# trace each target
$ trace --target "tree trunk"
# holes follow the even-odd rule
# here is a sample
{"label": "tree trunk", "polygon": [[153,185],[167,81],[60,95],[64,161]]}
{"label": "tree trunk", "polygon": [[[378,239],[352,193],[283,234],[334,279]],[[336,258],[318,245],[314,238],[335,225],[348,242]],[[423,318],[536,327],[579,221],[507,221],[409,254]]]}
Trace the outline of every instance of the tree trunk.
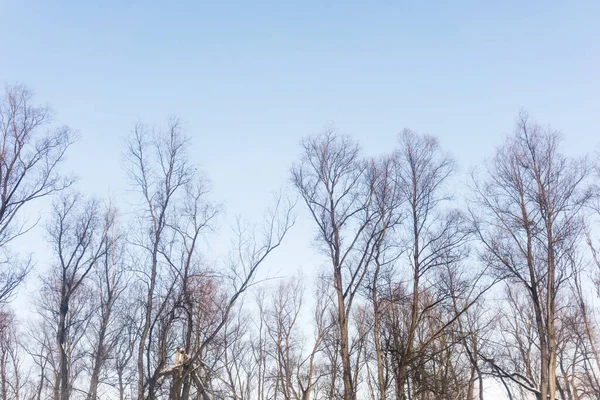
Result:
{"label": "tree trunk", "polygon": [[144,400],[144,377],[145,373],[144,368],[144,352],[151,324],[151,319],[153,304],[153,298],[156,279],[156,275],[158,246],[158,234],[156,234],[154,246],[153,250],[152,263],[151,279],[146,302],[144,325],[142,331],[138,348],[138,358],[137,365],[138,369],[137,398],[139,400]]}
{"label": "tree trunk", "polygon": [[70,395],[69,384],[69,375],[68,356],[65,350],[67,332],[66,323],[66,318],[68,311],[68,300],[64,294],[65,291],[64,284],[61,289],[63,293],[59,311],[60,312],[58,329],[57,332],[57,343],[59,363],[59,370],[56,378],[56,382],[54,390],[54,400],[69,400]]}
{"label": "tree trunk", "polygon": [[108,309],[105,314],[102,320],[98,338],[97,348],[94,357],[92,371],[90,378],[90,383],[87,400],[97,400],[97,391],[99,383],[100,372],[106,356],[105,342],[107,329],[110,316],[110,309]]}
{"label": "tree trunk", "polygon": [[374,318],[374,324],[373,331],[377,363],[377,372],[379,399],[382,400],[386,400],[386,386],[384,376],[383,358],[379,334],[380,334],[380,311],[378,302],[379,300],[377,294],[377,282],[379,271],[379,266],[378,264],[374,277],[373,292]]}
{"label": "tree trunk", "polygon": [[335,276],[338,305],[338,322],[340,330],[340,353],[342,361],[342,373],[344,388],[343,400],[355,400],[355,396],[352,378],[352,373],[351,362],[349,352],[349,343],[348,324],[346,312],[345,301],[343,295],[341,272],[337,267],[336,269]]}

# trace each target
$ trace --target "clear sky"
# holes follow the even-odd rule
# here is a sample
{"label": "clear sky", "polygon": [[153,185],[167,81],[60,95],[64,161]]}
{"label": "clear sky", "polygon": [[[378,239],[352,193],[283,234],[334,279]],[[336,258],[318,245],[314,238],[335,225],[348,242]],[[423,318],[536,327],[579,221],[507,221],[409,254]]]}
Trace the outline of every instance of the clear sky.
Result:
{"label": "clear sky", "polygon": [[[256,220],[264,209],[270,193],[289,182],[289,167],[299,152],[298,141],[331,123],[360,140],[368,155],[392,149],[398,132],[405,127],[438,136],[443,146],[455,155],[463,171],[483,160],[513,128],[518,109],[526,108],[536,119],[564,131],[567,151],[577,153],[596,148],[600,141],[600,1],[332,1],[164,1],[60,1],[0,0],[0,83],[24,82],[35,91],[39,100],[53,105],[59,122],[68,124],[79,132],[82,139],[72,148],[66,168],[78,172],[80,190],[100,196],[123,194],[127,186],[122,167],[123,141],[137,121],[164,125],[170,115],[180,115],[193,139],[192,160],[200,165],[213,182],[214,198],[225,202],[229,217],[240,214]],[[278,261],[285,272],[310,267],[316,262],[305,255],[310,241],[310,226],[302,219]]]}
{"label": "clear sky", "polygon": [[39,100],[49,102],[57,112],[57,120],[78,130],[82,138],[68,157],[81,178],[81,187],[100,195],[122,186],[121,159],[124,139],[136,121],[164,124],[169,115],[180,115],[194,140],[193,157],[213,180],[216,196],[226,200],[230,213],[251,213],[269,192],[288,180],[289,165],[298,153],[298,140],[330,123],[358,138],[370,155],[393,147],[397,133],[404,127],[436,135],[465,169],[490,153],[512,129],[519,108],[524,107],[536,118],[565,132],[568,147],[578,152],[600,144],[600,2],[530,1],[458,1],[436,2],[367,1],[252,1],[236,2],[64,1],[0,0],[0,81],[5,84],[21,81],[36,91]]}

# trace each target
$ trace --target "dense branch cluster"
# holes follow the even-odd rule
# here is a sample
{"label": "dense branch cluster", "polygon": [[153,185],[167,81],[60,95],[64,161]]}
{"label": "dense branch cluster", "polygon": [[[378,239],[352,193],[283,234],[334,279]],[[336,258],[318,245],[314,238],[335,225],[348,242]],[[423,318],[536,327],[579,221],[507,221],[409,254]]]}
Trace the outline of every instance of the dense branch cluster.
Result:
{"label": "dense branch cluster", "polygon": [[[455,162],[434,137],[403,130],[393,151],[373,158],[362,155],[359,143],[332,128],[303,140],[290,174],[293,190],[275,197],[259,226],[239,221],[229,258],[221,261],[206,258],[206,249],[223,209],[211,198],[208,181],[195,167],[186,151],[189,141],[178,119],[170,119],[165,130],[137,124],[126,145],[127,173],[136,195],[135,210],[124,217],[115,203],[89,198],[73,189],[73,178],[60,175],[58,169],[74,137],[68,127],[54,127],[49,109],[34,105],[31,93],[23,86],[8,87],[0,106],[0,400],[159,399],[179,400],[242,399],[316,400],[321,399],[480,400],[489,397],[487,389],[496,384],[511,399],[600,400],[600,316],[595,305],[600,294],[600,249],[597,232],[599,171],[592,158],[573,158],[561,152],[560,134],[520,114],[514,131],[480,171],[472,174],[462,192],[453,189]],[[294,226],[296,213],[302,213],[313,227],[315,248],[326,266],[303,279],[297,276],[259,283],[259,271]],[[11,251],[13,240],[25,234],[38,222],[26,219],[28,205],[44,197],[52,197],[52,209],[43,224],[53,255],[34,264],[31,257]],[[16,315],[11,300],[25,278],[36,284],[33,315]]]}

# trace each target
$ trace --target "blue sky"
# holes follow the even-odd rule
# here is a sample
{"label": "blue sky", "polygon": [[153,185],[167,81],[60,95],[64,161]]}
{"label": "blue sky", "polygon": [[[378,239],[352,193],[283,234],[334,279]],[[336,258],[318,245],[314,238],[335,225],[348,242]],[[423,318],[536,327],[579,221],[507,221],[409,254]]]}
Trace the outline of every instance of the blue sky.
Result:
{"label": "blue sky", "polygon": [[3,1],[0,6],[0,79],[3,83],[24,82],[57,111],[57,120],[78,129],[82,138],[69,156],[85,187],[104,195],[108,185],[120,186],[122,141],[137,121],[162,124],[170,114],[181,116],[194,140],[193,158],[207,171],[221,197],[241,213],[250,209],[247,196],[241,201],[234,198],[243,192],[268,192],[287,180],[289,165],[298,152],[297,140],[331,123],[359,138],[368,153],[382,152],[393,146],[397,132],[406,127],[436,135],[465,168],[479,161],[510,131],[519,108],[524,107],[542,122],[548,122],[568,135],[567,145],[575,151],[599,144],[600,113],[600,4],[596,2],[418,2],[321,1],[273,2],[115,2]]}
{"label": "blue sky", "polygon": [[[127,187],[122,160],[123,142],[137,121],[164,125],[169,116],[180,115],[194,141],[189,153],[213,181],[214,198],[225,202],[229,217],[240,214],[256,220],[265,207],[271,193],[289,182],[289,167],[299,153],[298,140],[332,123],[358,138],[369,155],[391,150],[398,132],[405,127],[438,136],[443,146],[455,155],[462,171],[484,160],[511,130],[520,107],[527,109],[538,121],[551,124],[565,133],[565,148],[572,153],[587,151],[600,145],[600,2],[561,2],[473,1],[431,2],[363,1],[183,2],[116,1],[90,2],[0,0],[0,81],[5,84],[21,81],[34,89],[40,101],[50,103],[57,112],[57,121],[68,124],[79,132],[82,139],[72,148],[66,168],[77,172],[81,190],[99,196],[123,194]],[[310,227],[306,224],[294,234],[291,252],[310,242]],[[292,269],[309,265],[308,259],[296,257]]]}

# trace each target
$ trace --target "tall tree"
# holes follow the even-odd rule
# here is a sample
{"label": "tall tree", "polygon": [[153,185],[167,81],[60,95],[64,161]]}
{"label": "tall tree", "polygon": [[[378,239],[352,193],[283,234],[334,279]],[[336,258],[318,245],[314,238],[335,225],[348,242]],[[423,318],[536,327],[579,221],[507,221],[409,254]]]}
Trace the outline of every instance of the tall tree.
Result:
{"label": "tall tree", "polygon": [[137,389],[138,400],[150,399],[155,399],[159,374],[166,362],[166,351],[163,341],[168,333],[169,319],[174,316],[169,313],[176,281],[162,272],[169,270],[168,262],[164,256],[172,233],[169,225],[175,221],[172,212],[177,197],[193,177],[193,167],[189,164],[185,151],[188,141],[178,119],[171,119],[165,132],[158,132],[140,124],[136,126],[127,148],[130,163],[129,172],[135,188],[142,197],[141,208],[138,215],[139,233],[132,236],[132,240],[139,250],[137,261],[140,279],[145,285],[143,319],[143,325],[139,341],[137,359],[138,376]]}
{"label": "tall tree", "polygon": [[373,244],[376,237],[375,231],[379,228],[377,221],[378,215],[372,201],[374,184],[372,176],[367,173],[367,163],[360,157],[358,144],[348,137],[339,134],[332,129],[302,141],[302,157],[300,163],[292,167],[292,180],[308,209],[317,227],[316,243],[329,259],[334,287],[336,293],[337,321],[340,336],[339,349],[341,360],[345,400],[356,399],[356,386],[353,380],[353,369],[350,355],[349,336],[349,325],[354,300],[361,286],[372,258]]}
{"label": "tall tree", "polygon": [[90,298],[86,292],[87,280],[106,250],[105,244],[112,222],[111,218],[103,219],[100,205],[94,200],[85,201],[78,194],[68,194],[63,196],[54,204],[52,217],[47,230],[54,255],[54,261],[47,276],[43,280],[43,295],[40,299],[40,310],[45,316],[46,320],[52,323],[52,329],[55,333],[57,359],[54,388],[54,400],[69,400],[72,394],[74,373],[73,368],[77,345],[73,337],[81,339],[88,323]]}
{"label": "tall tree", "polygon": [[[462,261],[466,255],[465,244],[469,233],[465,226],[464,219],[460,213],[443,204],[449,199],[444,187],[454,167],[454,160],[441,149],[438,140],[431,136],[419,135],[409,130],[404,130],[399,138],[399,147],[395,154],[396,177],[398,187],[397,191],[406,212],[406,223],[403,235],[405,242],[409,274],[407,279],[410,283],[406,291],[409,295],[407,299],[410,309],[404,340],[396,340],[394,347],[395,373],[397,397],[403,398],[410,365],[426,351],[425,347],[431,345],[438,335],[444,333],[447,324],[453,323],[453,319],[431,331],[430,335],[417,346],[417,335],[427,321],[429,314],[450,298],[448,292],[436,289],[434,278],[439,277],[439,271],[448,266]],[[405,301],[401,296],[397,301]]]}
{"label": "tall tree", "polygon": [[97,400],[102,372],[106,370],[108,362],[115,348],[120,340],[119,336],[122,332],[121,327],[116,323],[119,304],[122,296],[126,289],[126,278],[123,256],[124,248],[124,239],[117,225],[117,213],[115,208],[110,204],[104,216],[104,223],[108,230],[102,239],[103,254],[96,264],[93,273],[91,287],[97,295],[95,311],[90,329],[90,335],[91,355],[89,385],[86,400]]}
{"label": "tall tree", "polygon": [[20,259],[9,251],[7,244],[33,227],[37,221],[32,222],[22,218],[24,206],[34,201],[65,189],[72,184],[73,179],[59,176],[58,167],[64,159],[66,150],[73,143],[74,135],[68,126],[53,127],[52,122],[53,115],[48,107],[36,105],[31,91],[23,85],[15,85],[7,88],[0,101],[0,302],[6,302],[11,296],[33,266],[31,259]]}
{"label": "tall tree", "polygon": [[560,152],[560,136],[556,131],[533,122],[523,112],[518,119],[516,133],[507,139],[490,163],[485,178],[476,184],[476,193],[481,212],[475,223],[479,238],[484,247],[483,260],[499,274],[507,278],[510,285],[520,285],[525,290],[535,323],[535,334],[540,360],[535,387],[526,383],[520,384],[541,399],[556,398],[557,344],[557,301],[571,276],[577,255],[577,244],[583,235],[582,210],[592,196],[587,184],[590,170],[585,160],[569,158]]}

